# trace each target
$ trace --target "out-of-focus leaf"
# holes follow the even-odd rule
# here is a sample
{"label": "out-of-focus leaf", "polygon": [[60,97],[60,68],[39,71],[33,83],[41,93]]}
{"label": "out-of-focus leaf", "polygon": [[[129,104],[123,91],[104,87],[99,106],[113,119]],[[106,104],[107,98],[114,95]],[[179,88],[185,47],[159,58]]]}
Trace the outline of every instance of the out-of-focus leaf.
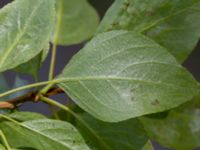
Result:
{"label": "out-of-focus leaf", "polygon": [[54,8],[55,0],[16,0],[10,3],[0,10],[0,72],[10,69],[14,68],[19,65],[28,61],[40,53],[46,44],[49,40],[51,36],[54,23],[54,15],[55,11]]}
{"label": "out-of-focus leaf", "polygon": [[156,114],[140,118],[140,119],[144,126],[151,139],[152,139],[160,143],[161,145],[178,150],[192,150],[195,148],[200,147],[200,141],[199,143],[200,135],[200,97],[197,98],[177,108],[170,111],[169,111],[167,116],[159,117],[155,117],[158,115],[162,116],[160,115],[162,114]]}
{"label": "out-of-focus leaf", "polygon": [[141,1],[133,0],[115,0],[115,1],[106,14],[97,32],[101,32],[111,30],[121,29],[132,30],[143,33],[150,37],[160,44],[165,47],[181,62],[185,60],[196,45],[199,39],[200,35],[200,0],[147,0],[139,0]]}
{"label": "out-of-focus leaf", "polygon": [[87,114],[86,114],[79,116],[87,123],[90,130],[84,126],[77,119],[77,127],[87,143],[93,150],[153,150],[153,147],[152,147],[148,137],[145,132],[145,131],[142,126],[142,125],[137,119],[133,119],[118,123],[108,123],[100,121],[94,118]]}
{"label": "out-of-focus leaf", "polygon": [[4,146],[1,144],[0,145],[0,150],[6,150]]}
{"label": "out-of-focus leaf", "polygon": [[94,8],[86,1],[88,0],[56,0],[57,19],[54,34],[52,41],[60,45],[65,45],[76,44],[84,41],[91,37],[95,32],[99,21],[98,15]]}
{"label": "out-of-focus leaf", "polygon": [[103,121],[116,122],[143,115],[163,111],[175,107],[189,100],[198,94],[197,83],[189,72],[179,65],[174,57],[162,47],[150,39],[138,33],[126,31],[111,31],[97,36],[82,49],[70,62],[65,68],[62,74],[58,78],[59,86],[64,89],[67,94],[83,109],[95,117]]}

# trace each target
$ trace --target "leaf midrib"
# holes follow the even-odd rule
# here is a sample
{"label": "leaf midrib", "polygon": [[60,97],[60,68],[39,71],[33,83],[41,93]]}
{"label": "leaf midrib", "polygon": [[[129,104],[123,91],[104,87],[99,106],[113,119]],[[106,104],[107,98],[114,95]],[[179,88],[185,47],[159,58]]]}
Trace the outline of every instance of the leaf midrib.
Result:
{"label": "leaf midrib", "polygon": [[[34,132],[42,136],[55,142],[58,143],[63,146],[69,148],[69,150],[72,148],[67,145],[61,142],[59,142],[59,141],[44,134],[38,130],[33,129],[35,128],[30,128],[30,127],[24,124],[23,125],[23,121],[22,123],[18,122],[18,126],[19,124],[20,126],[25,128],[31,131],[32,132]],[[15,123],[14,121],[13,123]]]}
{"label": "leaf midrib", "polygon": [[17,35],[15,40],[11,46],[6,50],[5,51],[4,55],[0,61],[0,65],[1,67],[3,63],[4,64],[5,61],[11,52],[12,50],[17,44],[21,39],[25,33],[27,29],[28,28],[30,23],[32,19],[35,15],[38,9],[43,1],[41,0],[40,0],[38,4],[38,6],[37,4],[30,15],[30,17],[28,18],[26,23],[25,24],[23,29],[20,33],[20,34]]}

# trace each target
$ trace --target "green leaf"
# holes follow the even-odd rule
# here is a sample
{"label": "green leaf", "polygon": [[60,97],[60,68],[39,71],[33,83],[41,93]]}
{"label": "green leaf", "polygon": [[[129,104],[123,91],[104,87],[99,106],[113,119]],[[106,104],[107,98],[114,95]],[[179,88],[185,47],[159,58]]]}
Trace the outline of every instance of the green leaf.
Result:
{"label": "green leaf", "polygon": [[0,145],[0,150],[6,150],[4,146],[1,144]]}
{"label": "green leaf", "polygon": [[14,69],[16,71],[24,74],[28,74],[32,75],[35,79],[37,82],[38,78],[38,73],[41,67],[43,62],[47,56],[49,51],[49,43],[48,43],[45,48],[44,48],[42,52],[41,52],[36,56],[27,62],[22,64],[18,66]]}
{"label": "green leaf", "polygon": [[101,34],[96,37],[82,50],[74,57],[72,59],[57,80],[60,81],[59,86],[64,89],[67,94],[83,109],[95,117],[103,121],[116,122],[143,115],[158,112],[175,107],[189,100],[198,94],[197,83],[189,73],[180,65],[176,61],[174,57],[158,44],[146,37],[134,32],[122,31],[112,31],[110,32]]}
{"label": "green leaf", "polygon": [[89,150],[88,146],[85,143],[83,139],[76,129],[70,124],[66,122],[56,120],[44,119],[40,119],[38,120],[34,120],[22,122],[18,122],[12,121],[14,122],[6,121],[1,121],[0,125],[0,129],[3,131],[7,138],[9,143],[12,147],[20,148],[21,147],[30,147],[40,150]]}
{"label": "green leaf", "polygon": [[160,118],[155,117],[162,114],[157,114],[144,117],[140,118],[140,119],[149,135],[151,139],[155,140],[164,146],[178,150],[192,150],[195,148],[200,147],[199,138],[200,140],[200,130],[199,126],[200,122],[200,101],[198,96],[198,99],[195,99],[177,108],[170,111],[166,117]]}
{"label": "green leaf", "polygon": [[9,88],[5,78],[3,74],[0,74],[0,93],[2,93],[8,90]]}
{"label": "green leaf", "polygon": [[[18,76],[16,76],[14,83],[11,89],[18,88],[22,86],[28,85],[29,84],[28,81],[22,79]],[[28,91],[29,93],[29,89],[24,89],[26,90],[22,90],[17,92],[10,95],[8,95],[9,100],[10,99],[15,98],[22,95],[27,93]]]}
{"label": "green leaf", "polygon": [[32,112],[17,112],[9,114],[8,115],[9,117],[13,119],[21,122],[24,121],[34,120],[41,119],[46,119],[46,117],[41,114]]}
{"label": "green leaf", "polygon": [[144,129],[140,123],[137,119],[133,119],[126,121],[118,123],[108,123],[100,121],[86,114],[80,116],[84,121],[88,123],[89,128],[94,131],[93,134],[79,122],[77,120],[77,127],[87,143],[91,148],[91,149],[98,150],[105,150],[103,143],[109,147],[109,150],[153,150],[148,137],[146,134]]}
{"label": "green leaf", "polygon": [[54,0],[16,0],[11,3],[7,5],[2,9],[0,11],[0,68],[0,72],[13,68],[21,64],[26,62],[34,57],[39,54],[49,40],[51,35],[54,22]]}
{"label": "green leaf", "polygon": [[76,44],[88,39],[94,34],[98,25],[99,20],[98,15],[94,8],[86,1],[88,0],[79,0],[81,1],[75,0],[56,0],[57,19],[55,29],[54,35],[52,41],[57,44],[61,45],[65,45]]}
{"label": "green leaf", "polygon": [[[5,91],[9,90],[9,88],[8,83],[7,83],[5,78],[3,74],[1,72],[0,75],[0,93],[7,92]],[[11,111],[7,109],[6,109],[0,109],[0,114],[5,113],[7,113]],[[0,98],[0,101],[3,101],[9,97],[3,97],[5,98]]]}
{"label": "green leaf", "polygon": [[[5,78],[3,74],[1,72],[0,75],[0,93],[7,92],[5,91],[9,90],[9,88]],[[9,112],[9,110],[5,109],[0,109],[0,114]],[[4,97],[5,98],[0,98],[0,101],[7,99]]]}
{"label": "green leaf", "polygon": [[165,47],[181,62],[185,60],[194,48],[199,40],[200,34],[200,0],[147,0],[138,1],[134,0],[116,0],[112,6],[110,7],[98,29],[98,32],[101,32],[110,30],[121,29],[132,30],[143,33],[150,37],[160,44]]}

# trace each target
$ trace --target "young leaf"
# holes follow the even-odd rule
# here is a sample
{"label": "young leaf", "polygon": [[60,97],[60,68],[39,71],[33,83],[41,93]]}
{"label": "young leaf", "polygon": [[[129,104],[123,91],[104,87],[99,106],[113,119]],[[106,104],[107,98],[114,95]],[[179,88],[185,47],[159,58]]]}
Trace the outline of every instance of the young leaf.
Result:
{"label": "young leaf", "polygon": [[112,31],[97,36],[82,50],[74,57],[58,78],[59,84],[72,99],[83,109],[95,117],[103,121],[116,122],[143,115],[158,112],[175,107],[189,100],[198,93],[196,81],[193,78],[185,69],[178,64],[173,56],[172,56],[162,47],[146,37],[134,32],[122,31]]}
{"label": "young leaf", "polygon": [[41,150],[89,150],[88,146],[85,143],[83,139],[76,129],[70,124],[66,122],[56,120],[44,119],[40,119],[38,120],[34,120],[22,122],[20,122],[1,121],[0,125],[0,129],[4,132],[11,146],[16,148],[23,147],[30,147]]}
{"label": "young leaf", "polygon": [[156,118],[154,117],[160,114],[151,115],[146,117],[144,117],[140,118],[140,119],[149,135],[152,139],[167,147],[172,148],[179,150],[192,150],[199,147],[200,145],[199,141],[200,137],[200,130],[199,126],[200,122],[200,112],[199,105],[200,107],[200,102],[199,98],[193,100],[178,108],[171,110],[167,116],[163,118]]}
{"label": "young leaf", "polygon": [[2,9],[0,11],[0,69],[1,72],[6,70],[11,69],[21,64],[26,62],[34,57],[40,53],[42,49],[49,40],[52,32],[52,28],[54,23],[54,0],[16,0],[11,3],[7,5]]}
{"label": "young leaf", "polygon": [[199,39],[200,35],[200,0],[175,0],[177,1],[169,0],[144,0],[140,1],[132,0],[116,0],[112,6],[110,7],[98,29],[98,32],[100,32],[117,29],[135,30],[135,31],[143,33],[150,37],[160,44],[165,47],[181,62],[185,60],[196,45]]}
{"label": "young leaf", "polygon": [[84,138],[86,142],[91,148],[92,149],[97,150],[105,150],[104,144],[105,145],[111,149],[108,150],[153,150],[153,149],[149,141],[149,139],[144,130],[144,129],[140,123],[137,119],[133,119],[118,123],[108,123],[97,120],[87,114],[83,114],[85,115],[81,115],[81,117],[84,121],[88,123],[89,127],[95,132],[93,134],[86,128],[79,122],[77,120],[77,127]]}
{"label": "young leaf", "polygon": [[52,41],[57,44],[62,45],[67,45],[74,44],[82,42],[86,40],[92,36],[96,30],[99,20],[98,15],[94,8],[86,1],[88,0],[79,0],[81,1],[75,0],[56,0],[57,19],[55,29],[54,35]]}

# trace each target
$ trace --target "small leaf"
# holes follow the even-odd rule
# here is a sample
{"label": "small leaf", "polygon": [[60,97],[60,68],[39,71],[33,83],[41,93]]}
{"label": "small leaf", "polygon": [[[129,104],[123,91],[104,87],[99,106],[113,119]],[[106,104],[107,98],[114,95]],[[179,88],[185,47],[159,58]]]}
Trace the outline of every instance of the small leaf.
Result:
{"label": "small leaf", "polygon": [[16,71],[24,74],[28,74],[32,75],[35,79],[36,80],[38,80],[38,73],[41,67],[43,62],[47,56],[47,55],[49,51],[49,42],[44,49],[43,50],[43,51],[38,54],[38,55],[27,62],[18,66],[14,69]]}
{"label": "small leaf", "polygon": [[81,1],[75,0],[56,0],[57,20],[53,39],[52,40],[54,44],[54,42],[57,44],[61,45],[65,45],[76,44],[88,39],[94,34],[98,25],[99,20],[98,15],[94,8],[86,1],[88,0],[79,0]]}
{"label": "small leaf", "polygon": [[12,147],[20,148],[21,147],[30,147],[40,150],[89,150],[88,146],[85,143],[83,139],[76,129],[70,124],[66,122],[56,120],[44,119],[40,119],[38,120],[34,120],[16,123],[16,122],[5,121],[1,121],[0,124],[0,128],[4,133],[7,137],[8,141]]}
{"label": "small leaf", "polygon": [[112,31],[97,36],[82,50],[71,60],[57,80],[60,81],[59,86],[64,89],[67,94],[83,109],[95,117],[104,121],[115,122],[152,113],[163,111],[177,106],[189,100],[198,94],[197,83],[191,75],[180,65],[176,62],[175,58],[171,55],[162,47],[146,37],[134,32],[122,31]]}
{"label": "small leaf", "polygon": [[137,0],[116,0],[107,12],[97,32],[101,32],[111,30],[121,29],[132,30],[143,33],[150,37],[160,44],[168,49],[180,62],[184,61],[195,47],[200,37],[200,0],[147,0],[135,1]]}
{"label": "small leaf", "polygon": [[106,146],[110,150],[153,150],[153,149],[145,132],[142,126],[138,120],[137,119],[133,119],[126,121],[118,123],[108,123],[97,120],[87,114],[83,114],[85,115],[81,115],[81,117],[84,121],[88,123],[89,128],[93,131],[93,134],[86,128],[77,120],[77,127],[87,143],[91,148],[91,149],[98,150],[106,150]]}
{"label": "small leaf", "polygon": [[198,99],[195,99],[177,108],[170,111],[166,117],[162,118],[155,118],[155,116],[160,114],[158,114],[152,115],[140,118],[140,119],[149,135],[151,139],[152,139],[158,142],[164,146],[178,150],[192,150],[195,148],[200,147],[199,138],[200,140],[200,130],[199,126],[200,122],[200,100],[198,96]]}
{"label": "small leaf", "polygon": [[49,40],[51,35],[54,22],[54,0],[16,0],[11,3],[7,5],[2,9],[0,11],[0,72],[13,68],[21,64],[26,62],[34,57],[39,54]]}

